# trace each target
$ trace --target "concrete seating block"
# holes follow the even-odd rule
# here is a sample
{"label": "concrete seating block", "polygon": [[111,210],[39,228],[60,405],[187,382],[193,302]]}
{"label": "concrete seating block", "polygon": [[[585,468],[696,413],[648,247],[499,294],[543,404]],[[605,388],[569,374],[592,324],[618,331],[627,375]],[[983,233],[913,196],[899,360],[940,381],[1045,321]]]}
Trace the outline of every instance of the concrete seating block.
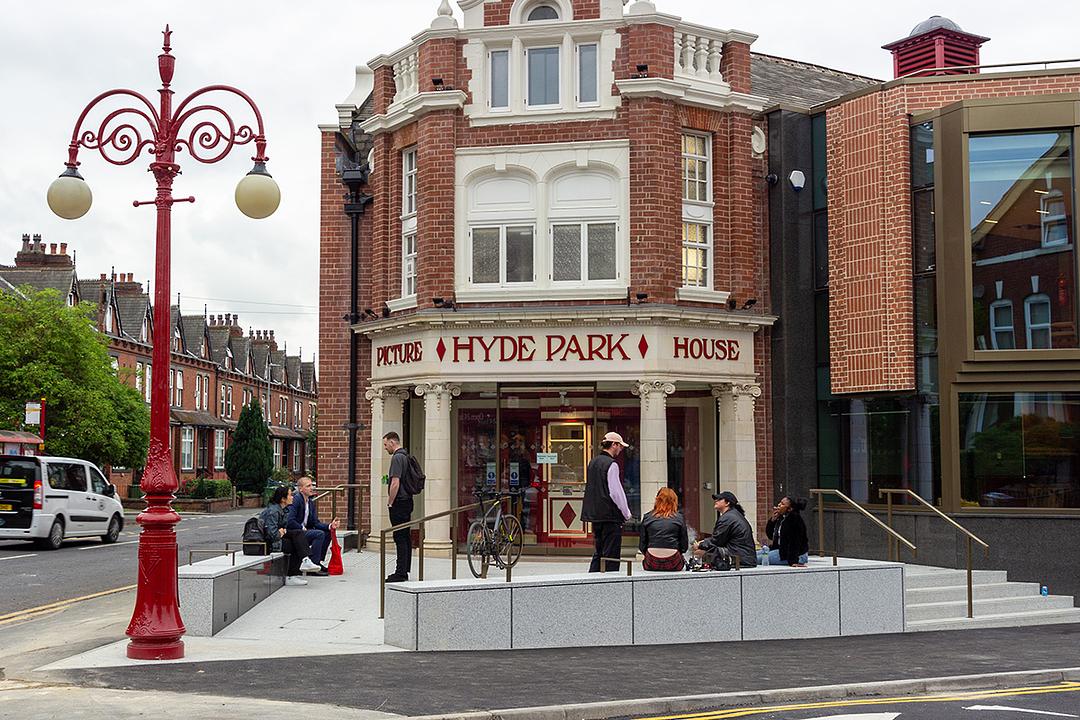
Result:
{"label": "concrete seating block", "polygon": [[671,577],[633,583],[634,644],[665,644],[741,640],[742,610],[741,578],[735,573],[716,573],[700,574],[678,573]]}
{"label": "concrete seating block", "polygon": [[743,640],[772,639],[779,637],[806,638],[835,636],[840,635],[838,570],[794,570],[747,572],[743,574],[742,596],[743,602]]}
{"label": "concrete seating block", "polygon": [[474,589],[466,592],[435,592],[418,594],[417,626],[416,633],[416,650],[483,650],[511,648],[510,626],[511,592],[509,588]]}
{"label": "concrete seating block", "polygon": [[853,569],[840,573],[840,631],[842,635],[854,635],[905,632],[904,584],[903,569],[899,567],[886,567],[879,569]]}
{"label": "concrete seating block", "polygon": [[531,648],[629,645],[633,643],[633,588],[630,582],[594,582],[580,581],[570,584],[525,586],[513,589],[512,644],[513,648]]}

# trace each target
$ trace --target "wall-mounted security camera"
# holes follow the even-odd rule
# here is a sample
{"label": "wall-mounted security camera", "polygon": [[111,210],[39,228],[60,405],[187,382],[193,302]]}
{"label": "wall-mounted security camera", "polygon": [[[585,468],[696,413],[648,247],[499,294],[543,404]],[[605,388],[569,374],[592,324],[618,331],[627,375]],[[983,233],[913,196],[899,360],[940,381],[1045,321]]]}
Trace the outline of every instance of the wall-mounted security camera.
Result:
{"label": "wall-mounted security camera", "polygon": [[804,188],[806,179],[804,173],[798,170],[793,170],[789,176],[789,181],[795,191],[800,191]]}

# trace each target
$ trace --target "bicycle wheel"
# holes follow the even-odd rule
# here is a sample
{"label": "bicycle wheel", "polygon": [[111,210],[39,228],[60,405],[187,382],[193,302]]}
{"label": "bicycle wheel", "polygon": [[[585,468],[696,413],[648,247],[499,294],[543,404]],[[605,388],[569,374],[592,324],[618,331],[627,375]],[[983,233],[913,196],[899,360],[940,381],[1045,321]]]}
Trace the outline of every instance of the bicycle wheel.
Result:
{"label": "bicycle wheel", "polygon": [[474,521],[469,526],[466,540],[467,546],[467,557],[470,570],[475,578],[480,578],[486,575],[489,560],[486,533],[486,529],[483,523],[479,521]]}
{"label": "bicycle wheel", "polygon": [[496,536],[496,547],[501,567],[513,567],[521,557],[523,544],[523,532],[521,524],[517,517],[510,515],[503,515]]}

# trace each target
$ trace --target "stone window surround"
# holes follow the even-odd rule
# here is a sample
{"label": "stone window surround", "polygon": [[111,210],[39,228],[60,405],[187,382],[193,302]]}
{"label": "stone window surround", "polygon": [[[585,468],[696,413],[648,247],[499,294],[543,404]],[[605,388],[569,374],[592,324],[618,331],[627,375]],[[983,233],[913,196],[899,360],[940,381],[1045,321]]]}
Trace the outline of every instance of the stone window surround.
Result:
{"label": "stone window surround", "polygon": [[[457,148],[455,179],[455,296],[458,302],[480,302],[514,300],[535,301],[625,297],[630,275],[629,240],[629,140],[624,140],[599,141],[468,148]],[[546,246],[551,243],[548,231],[552,219],[548,207],[547,180],[575,167],[579,169],[595,168],[613,175],[618,183],[618,205],[613,219],[617,222],[617,279],[613,282],[553,283],[546,280],[551,258]],[[528,220],[539,228],[534,240],[534,266],[539,281],[517,288],[476,286],[469,283],[470,269],[469,226],[484,224],[483,220],[470,216],[468,189],[478,177],[506,172],[525,173],[534,180],[537,194]],[[601,217],[590,213],[588,219]]]}

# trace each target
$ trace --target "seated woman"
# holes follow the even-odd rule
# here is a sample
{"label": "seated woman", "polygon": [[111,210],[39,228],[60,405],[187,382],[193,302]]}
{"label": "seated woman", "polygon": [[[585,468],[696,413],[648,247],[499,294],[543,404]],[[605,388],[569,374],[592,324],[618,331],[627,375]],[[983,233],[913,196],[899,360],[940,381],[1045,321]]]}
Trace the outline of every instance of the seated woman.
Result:
{"label": "seated woman", "polygon": [[644,555],[643,566],[646,571],[678,571],[683,569],[684,565],[683,553],[687,551],[689,544],[686,524],[682,515],[678,511],[678,499],[674,490],[664,487],[658,492],[653,510],[645,514],[640,524],[639,549]]}
{"label": "seated woman", "polygon": [[800,513],[806,506],[806,500],[783,496],[774,508],[772,515],[766,526],[766,534],[770,540],[767,548],[763,547],[759,554],[759,564],[784,565],[804,568],[808,560],[809,543],[805,524]]}
{"label": "seated woman", "polygon": [[260,514],[266,534],[270,552],[285,552],[289,561],[285,585],[293,586],[308,585],[307,581],[300,576],[301,572],[317,569],[308,557],[309,547],[303,531],[289,531],[286,527],[287,510],[293,500],[293,489],[288,486],[280,486],[274,490],[267,507]]}
{"label": "seated woman", "polygon": [[734,494],[728,491],[713,494],[714,508],[719,512],[711,537],[694,543],[694,556],[703,557],[714,568],[736,568],[736,557],[741,567],[755,567],[757,562],[752,529],[745,516],[745,512]]}

